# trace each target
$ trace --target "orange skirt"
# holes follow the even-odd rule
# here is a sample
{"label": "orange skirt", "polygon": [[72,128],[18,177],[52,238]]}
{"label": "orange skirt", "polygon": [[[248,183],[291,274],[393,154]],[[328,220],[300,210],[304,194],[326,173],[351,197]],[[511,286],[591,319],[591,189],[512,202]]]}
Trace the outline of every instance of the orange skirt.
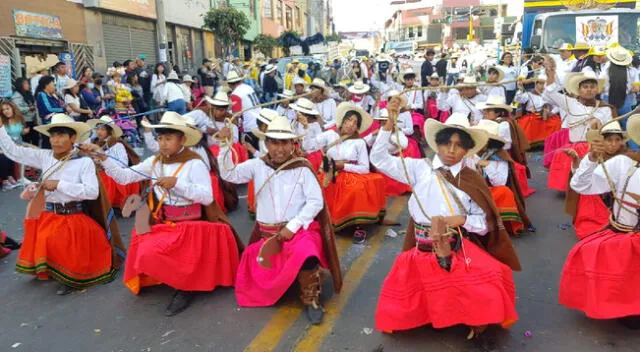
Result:
{"label": "orange skirt", "polygon": [[490,187],[490,191],[498,209],[501,218],[506,228],[510,235],[519,235],[523,232],[524,226],[515,201],[515,197],[511,189],[505,186],[498,186],[494,187]]}
{"label": "orange skirt", "polygon": [[104,229],[93,219],[82,213],[70,215],[60,215],[49,212],[43,212],[39,219],[28,219],[24,221],[25,233],[23,242],[16,265],[16,270],[23,273],[35,275],[42,279],[52,278],[69,286],[77,288],[83,288],[98,284],[112,281],[117,271],[112,268],[112,249]]}
{"label": "orange skirt", "polygon": [[[330,183],[328,187],[323,189],[323,194],[331,216],[332,223],[337,232],[349,226],[361,224],[376,223],[382,220],[384,217],[386,207],[385,182],[383,177],[379,174],[374,173],[364,174],[359,174],[340,171],[334,183]],[[319,177],[321,184],[324,175],[320,173]]]}
{"label": "orange skirt", "polygon": [[527,139],[531,145],[540,145],[544,143],[545,139],[555,132],[561,130],[561,120],[558,115],[554,115],[547,118],[547,120],[543,120],[542,116],[532,113],[528,113],[517,120],[519,125],[525,133]]}
{"label": "orange skirt", "polygon": [[134,194],[138,194],[140,191],[140,186],[138,182],[136,182],[126,185],[121,185],[117,183],[109,176],[105,172],[101,171],[99,173],[105,187],[106,192],[109,200],[113,208],[121,208],[125,201],[130,195]]}

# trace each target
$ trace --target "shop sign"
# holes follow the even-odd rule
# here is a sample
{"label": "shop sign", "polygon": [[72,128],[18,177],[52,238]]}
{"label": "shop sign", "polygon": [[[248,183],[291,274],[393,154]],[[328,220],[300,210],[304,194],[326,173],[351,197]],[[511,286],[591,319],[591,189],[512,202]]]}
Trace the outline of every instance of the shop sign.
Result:
{"label": "shop sign", "polygon": [[0,55],[0,97],[10,97],[12,94],[12,85],[11,64],[10,57],[5,55]]}
{"label": "shop sign", "polygon": [[156,0],[99,0],[99,7],[101,8],[136,16],[151,18],[155,19],[157,17],[156,10]]}
{"label": "shop sign", "polygon": [[60,17],[51,15],[30,12],[19,10],[13,10],[13,15],[15,26],[15,31],[17,36],[51,39],[63,39],[62,27]]}

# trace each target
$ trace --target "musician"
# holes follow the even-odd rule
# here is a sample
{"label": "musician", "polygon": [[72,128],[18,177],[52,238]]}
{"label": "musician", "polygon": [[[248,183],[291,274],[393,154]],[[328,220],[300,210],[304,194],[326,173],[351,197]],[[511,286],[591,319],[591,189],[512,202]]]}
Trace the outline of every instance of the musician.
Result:
{"label": "musician", "polygon": [[[508,235],[500,225],[500,219],[489,190],[481,176],[475,171],[464,166],[463,159],[476,153],[486,145],[488,137],[485,132],[471,129],[466,115],[453,113],[444,124],[432,119],[427,120],[424,128],[428,145],[437,152],[432,161],[425,159],[405,159],[407,178],[402,161],[388,153],[388,141],[395,122],[389,119],[378,136],[372,150],[372,163],[379,171],[396,180],[411,186],[413,190],[408,207],[411,218],[405,240],[404,251],[397,258],[382,287],[376,313],[376,328],[385,332],[410,329],[429,324],[438,329],[460,324],[471,326],[469,337],[487,338],[485,332],[489,325],[500,325],[506,329],[518,319],[515,307],[515,288],[511,270],[520,270],[520,265]],[[429,230],[435,217],[446,223],[447,230],[456,232],[450,237]],[[389,106],[393,111],[398,106]]]}
{"label": "musician", "polygon": [[[369,171],[370,166],[366,143],[360,136],[364,132],[372,125],[372,117],[359,107],[349,103],[342,103],[338,106],[336,120],[336,130],[328,130],[314,137],[304,136],[302,144],[306,152],[320,151],[324,154],[322,169],[323,192],[331,215],[331,221],[335,230],[339,231],[350,226],[356,226],[353,238],[354,243],[363,243],[366,239],[366,232],[356,225],[375,223],[383,218],[386,205],[386,197],[384,193],[384,179],[379,175]],[[300,120],[305,130],[308,129],[308,123],[303,116]]]}
{"label": "musician", "polygon": [[209,171],[201,156],[189,148],[197,144],[202,138],[202,133],[191,124],[193,120],[173,112],[166,112],[158,125],[152,125],[143,120],[142,127],[154,129],[158,135],[159,153],[130,168],[123,168],[115,161],[94,152],[100,149],[95,145],[86,145],[84,149],[99,159],[106,173],[120,184],[128,184],[145,180],[153,180],[147,202],[153,224],[149,233],[137,233],[135,228],[131,236],[130,250],[125,269],[124,284],[136,296],[143,287],[161,284],[166,284],[176,290],[164,314],[170,316],[178,314],[189,306],[196,292],[212,291],[219,286],[234,286],[235,275],[243,245],[218,205],[214,200]]}
{"label": "musician", "polygon": [[[264,134],[268,151],[263,157],[249,160],[234,167],[227,153],[221,153],[218,158],[224,180],[239,184],[253,181],[257,190],[257,221],[246,249],[243,254],[237,275],[235,291],[238,304],[243,307],[258,307],[274,305],[297,279],[300,286],[300,298],[305,307],[306,315],[311,324],[319,324],[324,314],[320,296],[325,271],[320,268],[327,268],[331,271],[335,291],[339,292],[342,282],[334,235],[320,185],[310,164],[303,158],[297,158],[294,142],[298,137],[285,117],[275,117],[269,125]],[[269,259],[273,266],[268,270],[258,260],[260,250],[265,241],[275,236],[282,243],[282,251]],[[221,131],[223,135],[230,131],[226,129]]]}
{"label": "musician", "polygon": [[42,214],[36,219],[25,219],[24,223],[25,229],[24,238],[15,269],[23,273],[34,275],[41,280],[53,279],[59,282],[58,295],[66,295],[76,290],[112,281],[124,260],[124,248],[118,228],[110,209],[109,202],[93,162],[89,157],[79,157],[74,148],[74,143],[89,136],[90,127],[85,123],[77,122],[65,114],[54,114],[49,124],[35,127],[35,130],[50,138],[52,150],[17,146],[9,136],[0,120],[0,148],[8,158],[34,168],[40,169],[44,172],[40,186],[45,192],[46,203]]}
{"label": "musician", "polygon": [[[603,162],[608,149],[606,141],[598,138],[590,142],[589,153],[581,161],[570,182],[570,187],[581,195],[598,195],[610,193],[614,200],[608,227],[589,236],[577,243],[569,253],[565,262],[560,282],[559,297],[560,304],[583,312],[592,319],[617,319],[623,324],[635,329],[639,327],[640,297],[637,293],[636,283],[640,280],[640,273],[637,269],[640,259],[636,249],[640,245],[638,208],[640,208],[640,175],[638,153],[623,154],[615,156]],[[640,115],[633,115],[627,120],[628,137],[636,143],[640,142]]]}

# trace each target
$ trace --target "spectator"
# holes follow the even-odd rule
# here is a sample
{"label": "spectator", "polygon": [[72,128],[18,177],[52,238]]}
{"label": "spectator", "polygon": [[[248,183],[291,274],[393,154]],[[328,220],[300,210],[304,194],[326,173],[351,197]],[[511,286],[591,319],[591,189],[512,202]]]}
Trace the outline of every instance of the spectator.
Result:
{"label": "spectator", "polygon": [[39,145],[39,133],[33,129],[38,123],[37,110],[35,104],[35,99],[31,90],[29,80],[22,78],[17,78],[15,85],[15,91],[10,100],[15,104],[22,115],[26,125],[29,129],[28,133],[23,136],[23,140],[27,143],[37,146]]}
{"label": "spectator", "polygon": [[123,65],[125,69],[125,73],[122,78],[126,83],[127,79],[127,76],[134,74],[136,74],[136,69],[137,67],[135,61],[128,59],[123,62]]}
{"label": "spectator", "polygon": [[198,75],[194,75],[193,78],[193,83],[191,86],[191,97],[193,108],[194,109],[201,105],[202,100],[206,93],[201,83],[201,79]]}
{"label": "spectator", "polygon": [[201,78],[201,84],[207,96],[212,97],[214,93],[214,89],[217,84],[217,77],[212,68],[212,66],[216,65],[206,58],[202,60],[202,66],[197,70],[198,74]]}
{"label": "spectator", "polygon": [[182,115],[186,113],[186,102],[184,98],[183,90],[180,85],[180,81],[176,72],[172,70],[169,74],[166,81],[167,82],[164,86],[163,100],[167,102],[167,110],[176,112]]}
{"label": "spectator", "polygon": [[44,66],[44,62],[42,65],[38,64],[36,65],[38,66],[33,69],[32,73],[36,73],[30,79],[31,92],[33,96],[35,96],[35,92],[38,86],[39,81],[43,76],[48,74],[49,67]]}
{"label": "spectator", "polygon": [[93,72],[92,76],[84,79],[84,83],[80,82],[80,94],[87,104],[90,109],[95,112],[99,110],[102,106],[102,101],[101,97],[94,92],[95,85],[93,77]]}
{"label": "spectator", "polygon": [[92,78],[93,73],[93,69],[90,67],[85,67],[82,71],[81,76],[80,74],[79,82],[84,83],[85,83],[90,79]]}
{"label": "spectator", "polygon": [[446,79],[447,73],[447,62],[446,58],[447,54],[442,52],[440,60],[436,63],[436,71],[438,75],[443,81]]}
{"label": "spectator", "polygon": [[277,67],[273,65],[268,65],[264,71],[265,75],[264,74],[263,89],[263,98],[265,102],[270,102],[274,101],[278,92],[278,85],[275,79],[275,76]]}
{"label": "spectator", "polygon": [[63,89],[67,86],[67,81],[71,78],[67,74],[67,68],[64,62],[58,62],[53,68],[55,73],[54,78],[55,76],[55,91],[61,98],[64,97]]}
{"label": "spectator", "polygon": [[121,84],[122,75],[117,71],[112,73],[112,81],[111,83],[113,87],[115,96],[115,108],[118,115],[121,116],[131,115],[136,113],[134,108],[132,104],[133,100],[133,96],[130,89],[126,84]]}
{"label": "spectator", "polygon": [[461,65],[457,63],[458,58],[459,57],[455,54],[451,56],[446,68],[447,76],[446,83],[448,86],[453,84],[457,81],[459,73],[460,73],[461,69]]}
{"label": "spectator", "polygon": [[86,122],[88,120],[89,116],[93,114],[93,111],[89,109],[89,106],[79,93],[80,88],[79,86],[79,82],[73,79],[69,79],[66,86],[63,89],[64,99],[65,103],[71,110],[69,114],[74,120],[82,122]]}
{"label": "spectator", "polygon": [[[29,133],[30,129],[26,124],[20,111],[14,103],[10,101],[5,101],[0,104],[0,117],[6,130],[8,135],[18,144],[22,144],[22,136]],[[0,160],[0,167],[6,167],[7,169],[0,171],[0,179],[2,179],[2,186],[3,190],[12,189],[20,185],[13,176],[14,168],[14,163],[8,160]],[[21,180],[23,180],[24,171],[21,167]],[[6,157],[3,153],[1,159]]]}
{"label": "spectator", "polygon": [[166,82],[166,78],[164,74],[165,70],[165,66],[161,63],[157,63],[154,68],[154,72],[151,79],[151,91],[153,100],[156,106],[160,106],[164,105],[164,101],[162,99],[163,94],[164,90],[164,85]]}
{"label": "spectator", "polygon": [[421,86],[424,87],[428,85],[430,76],[434,73],[434,68],[432,62],[435,56],[435,52],[432,48],[426,51],[425,60],[422,64],[421,69]]}
{"label": "spectator", "polygon": [[114,101],[115,95],[112,90],[109,86],[104,84],[104,76],[100,73],[93,73],[94,84],[93,91],[95,96],[100,98],[101,102],[101,107],[108,109],[115,107],[115,103]]}
{"label": "spectator", "polygon": [[191,85],[192,87],[194,81],[193,80],[191,76],[187,74],[186,76],[185,74],[182,80],[183,82],[180,88],[181,88],[183,92],[184,98],[187,108],[188,111],[191,111],[193,109],[191,97]]}
{"label": "spectator", "polygon": [[139,78],[136,74],[131,74],[127,76],[127,86],[131,92],[132,98],[131,103],[136,113],[141,113],[147,111],[147,107],[145,103],[144,96],[144,89],[140,83]]}
{"label": "spectator", "polygon": [[135,72],[138,77],[138,80],[143,89],[143,95],[144,105],[148,108],[152,104],[151,81],[151,74],[146,66],[146,55],[139,55],[136,61],[136,68]]}
{"label": "spectator", "polygon": [[[40,79],[36,93],[36,104],[39,116],[43,124],[49,124],[52,115],[56,113],[65,113],[64,103],[57,97],[56,93],[55,78],[51,76],[47,75]],[[45,135],[41,135],[41,147],[44,149],[50,149],[50,145],[49,138]]]}

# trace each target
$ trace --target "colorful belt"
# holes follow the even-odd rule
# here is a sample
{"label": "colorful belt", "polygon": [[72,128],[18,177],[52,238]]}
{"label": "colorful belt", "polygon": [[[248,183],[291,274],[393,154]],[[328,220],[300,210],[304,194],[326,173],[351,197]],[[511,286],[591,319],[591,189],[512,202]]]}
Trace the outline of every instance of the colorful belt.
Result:
{"label": "colorful belt", "polygon": [[285,227],[287,223],[286,222],[275,224],[268,224],[260,222],[257,222],[259,231],[260,231],[262,237],[265,238],[269,238],[275,235],[279,234],[280,231]]}
{"label": "colorful belt", "polygon": [[[433,251],[433,240],[429,236],[430,226],[423,225],[416,223],[414,225],[415,233],[414,235],[418,249],[429,252]],[[449,238],[449,241],[452,245],[452,250],[457,251],[458,247],[458,240],[457,231],[454,229],[455,234]]]}
{"label": "colorful belt", "polygon": [[45,211],[53,213],[60,215],[71,215],[84,212],[84,203],[76,201],[75,202],[61,203],[45,203]]}

